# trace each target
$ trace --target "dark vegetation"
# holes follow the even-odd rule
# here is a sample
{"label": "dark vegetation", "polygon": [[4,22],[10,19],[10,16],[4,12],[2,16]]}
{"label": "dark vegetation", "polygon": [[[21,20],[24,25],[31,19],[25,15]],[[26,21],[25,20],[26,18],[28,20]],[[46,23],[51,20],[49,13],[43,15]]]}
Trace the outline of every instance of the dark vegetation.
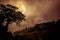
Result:
{"label": "dark vegetation", "polygon": [[13,22],[16,22],[16,25],[20,26],[21,25],[17,25],[21,22],[23,21],[21,20],[25,20],[25,14],[24,16],[21,12],[17,11],[18,8],[14,6],[7,4],[9,5],[4,5],[0,4],[0,40],[12,40],[13,38],[12,34],[9,32],[8,34],[7,30],[8,32],[8,25]]}
{"label": "dark vegetation", "polygon": [[[34,40],[60,40],[60,20],[55,21],[49,22],[44,23],[36,24],[34,27],[30,28],[27,29],[27,28],[21,31],[16,32],[13,34],[17,34],[19,37],[19,35],[22,36],[22,40],[24,39],[24,40],[28,39],[29,40],[29,39]],[[21,38],[20,36],[19,40]]]}
{"label": "dark vegetation", "polygon": [[[0,40],[60,40],[60,20],[50,22],[44,23],[36,24],[34,27],[30,28],[27,29],[27,28],[23,30],[15,32],[14,35],[16,36],[13,36],[11,32],[7,32],[9,23],[14,22],[18,23],[17,24],[23,20],[26,20],[24,18],[25,16],[20,12],[15,10],[19,9],[18,8],[14,6],[7,4],[9,5],[4,5],[0,4]],[[4,24],[6,24],[7,25],[3,25],[4,22],[8,22]]]}

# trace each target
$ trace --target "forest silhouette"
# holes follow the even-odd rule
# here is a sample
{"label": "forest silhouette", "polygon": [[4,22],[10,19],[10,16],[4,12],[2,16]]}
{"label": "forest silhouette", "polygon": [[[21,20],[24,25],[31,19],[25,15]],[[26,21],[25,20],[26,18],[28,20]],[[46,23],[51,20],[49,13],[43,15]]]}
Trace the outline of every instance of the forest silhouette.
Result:
{"label": "forest silhouette", "polygon": [[[19,23],[22,22],[22,20],[25,20],[25,15],[23,15],[21,12],[18,11],[16,11],[18,8],[17,7],[8,4],[8,5],[2,5],[2,4],[0,4],[0,40],[58,40],[59,39],[60,40],[59,36],[60,36],[60,20],[58,19],[57,21],[47,22],[46,23],[40,23],[40,24],[37,24],[34,27],[26,28],[27,29],[21,30],[21,31],[14,32],[14,34],[15,36],[13,36],[11,32],[7,32],[8,31],[8,26],[11,22],[16,22],[18,26]],[[3,24],[3,23],[5,23]],[[4,25],[5,24],[5,25]]]}

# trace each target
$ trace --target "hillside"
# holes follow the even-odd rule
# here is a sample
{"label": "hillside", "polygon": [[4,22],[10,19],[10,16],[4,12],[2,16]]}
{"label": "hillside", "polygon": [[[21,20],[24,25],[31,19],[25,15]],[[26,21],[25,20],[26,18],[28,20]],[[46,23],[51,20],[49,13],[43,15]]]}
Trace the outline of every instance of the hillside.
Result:
{"label": "hillside", "polygon": [[31,28],[27,28],[21,31],[18,31],[13,34],[16,34],[16,39],[21,40],[55,40],[59,39],[60,33],[60,20],[55,21],[57,22],[54,21],[45,23],[37,24],[33,27]]}

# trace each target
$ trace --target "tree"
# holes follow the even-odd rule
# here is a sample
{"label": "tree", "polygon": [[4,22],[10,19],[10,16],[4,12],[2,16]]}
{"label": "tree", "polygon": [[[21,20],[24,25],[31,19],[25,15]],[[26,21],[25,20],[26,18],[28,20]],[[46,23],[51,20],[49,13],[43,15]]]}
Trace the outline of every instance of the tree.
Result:
{"label": "tree", "polygon": [[11,4],[5,5],[0,4],[0,34],[4,35],[2,34],[5,33],[3,34],[7,33],[8,27],[8,25],[12,22],[16,22],[17,24],[21,22],[23,21],[21,20],[25,20],[25,15],[22,14],[22,12],[16,10],[19,9],[15,6],[9,5]]}
{"label": "tree", "polygon": [[[2,20],[5,20],[6,21],[7,20],[7,24],[9,24],[12,21],[12,22],[19,22],[19,21],[21,22],[22,20],[25,20],[25,18],[24,19],[25,15],[22,14],[22,12],[19,11],[15,11],[18,9],[17,7],[8,4],[8,5],[2,5],[2,4],[0,4],[0,20],[2,19]],[[0,21],[3,22],[3,21]],[[6,20],[5,19],[6,19]]]}

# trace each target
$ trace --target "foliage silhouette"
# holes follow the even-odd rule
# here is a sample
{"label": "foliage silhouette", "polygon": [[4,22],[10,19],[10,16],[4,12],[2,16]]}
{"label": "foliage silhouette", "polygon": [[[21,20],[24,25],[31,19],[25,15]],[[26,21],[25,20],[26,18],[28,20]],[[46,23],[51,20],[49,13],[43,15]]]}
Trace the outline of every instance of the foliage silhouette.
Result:
{"label": "foliage silhouette", "polygon": [[18,8],[9,4],[8,5],[4,5],[0,4],[0,38],[1,40],[5,39],[3,40],[7,39],[5,40],[9,39],[7,40],[12,39],[13,39],[13,37],[11,33],[7,33],[8,29],[8,25],[12,22],[16,22],[17,26],[21,21],[22,23],[22,20],[25,20],[25,15],[23,14],[21,13],[23,12],[17,11]]}
{"label": "foliage silhouette", "polygon": [[[16,35],[21,36],[25,36],[24,39],[25,40],[31,39],[32,40],[55,40],[59,39],[60,40],[59,35],[60,37],[60,20],[55,21],[49,22],[37,24],[33,27],[32,28],[24,29],[24,32],[23,29],[20,33],[20,31],[16,32],[15,31]],[[19,38],[24,38],[22,37],[21,37]]]}
{"label": "foliage silhouette", "polygon": [[[8,24],[12,21],[13,22],[17,22],[18,24],[19,20],[21,23],[22,20],[26,20],[24,18],[25,16],[20,12],[15,10],[19,9],[18,8],[14,6],[7,4],[9,5],[4,5],[0,4],[0,40],[58,40],[59,39],[60,40],[59,35],[60,37],[60,20],[49,22],[44,23],[36,24],[34,27],[30,28],[27,29],[27,28],[23,30],[15,32],[14,34],[16,34],[14,38],[11,33],[12,32],[7,33],[8,28],[7,30],[8,27]],[[1,24],[5,22],[5,21],[8,22],[4,24],[7,24],[5,26]]]}

